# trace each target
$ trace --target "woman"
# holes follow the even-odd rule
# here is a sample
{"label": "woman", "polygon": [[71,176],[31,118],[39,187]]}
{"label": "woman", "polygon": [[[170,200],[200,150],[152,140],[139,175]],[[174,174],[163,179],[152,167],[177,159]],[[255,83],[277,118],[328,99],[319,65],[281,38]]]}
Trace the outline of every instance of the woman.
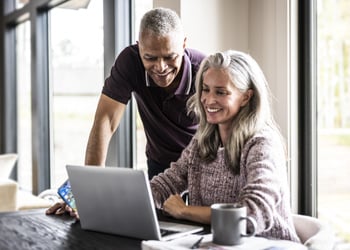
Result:
{"label": "woman", "polygon": [[[156,206],[178,219],[185,219],[210,224],[210,205],[216,203],[237,203],[247,207],[247,213],[257,221],[257,235],[272,238],[299,241],[293,224],[289,201],[289,194],[287,178],[285,148],[282,137],[272,115],[270,104],[270,95],[268,85],[260,68],[253,58],[244,53],[232,50],[208,56],[203,62],[197,74],[196,85],[197,92],[188,102],[189,110],[195,113],[199,120],[199,127],[194,137],[176,162],[171,163],[171,167],[151,180],[151,186]],[[186,190],[189,190],[189,205],[186,205],[179,194]]]}

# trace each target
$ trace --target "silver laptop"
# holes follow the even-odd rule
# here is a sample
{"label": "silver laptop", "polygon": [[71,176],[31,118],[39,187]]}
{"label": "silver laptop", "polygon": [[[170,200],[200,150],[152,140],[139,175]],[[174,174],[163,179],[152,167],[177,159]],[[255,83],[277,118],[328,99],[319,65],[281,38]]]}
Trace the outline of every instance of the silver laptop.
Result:
{"label": "silver laptop", "polygon": [[147,175],[141,170],[136,170],[129,168],[81,166],[66,165],[66,168],[79,215],[81,226],[84,229],[148,240],[170,240],[185,235],[202,231],[204,227],[158,221]]}

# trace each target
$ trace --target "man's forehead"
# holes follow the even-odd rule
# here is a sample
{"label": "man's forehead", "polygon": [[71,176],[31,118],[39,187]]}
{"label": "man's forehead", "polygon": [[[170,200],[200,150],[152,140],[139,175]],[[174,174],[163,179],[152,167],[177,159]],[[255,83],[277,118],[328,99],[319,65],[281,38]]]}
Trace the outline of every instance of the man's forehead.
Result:
{"label": "man's forehead", "polygon": [[180,39],[183,37],[184,37],[184,33],[180,31],[175,30],[173,31],[167,32],[169,33],[163,34],[155,33],[154,31],[147,29],[149,30],[145,30],[139,33],[139,40],[142,41],[143,39],[156,38],[172,37],[172,39],[176,39],[176,37]]}
{"label": "man's forehead", "polygon": [[183,52],[183,48],[184,48],[183,44],[173,45],[161,43],[159,44],[146,44],[139,43],[139,45],[140,53],[144,55],[150,56],[163,57],[167,57],[178,54],[182,54]]}
{"label": "man's forehead", "polygon": [[160,51],[154,51],[156,52],[149,51],[145,51],[141,54],[143,54],[143,56],[152,57],[171,57],[178,54],[177,52],[163,52],[163,53]]}

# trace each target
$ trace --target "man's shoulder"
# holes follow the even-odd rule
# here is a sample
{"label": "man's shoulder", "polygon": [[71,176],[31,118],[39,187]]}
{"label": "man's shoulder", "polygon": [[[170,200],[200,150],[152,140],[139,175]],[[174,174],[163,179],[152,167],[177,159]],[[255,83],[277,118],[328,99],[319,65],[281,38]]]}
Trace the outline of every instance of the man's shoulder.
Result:
{"label": "man's shoulder", "polygon": [[137,44],[133,44],[131,45],[130,45],[124,48],[120,53],[118,57],[139,57],[139,51],[138,46]]}
{"label": "man's shoulder", "polygon": [[[115,61],[115,65],[114,66],[120,70],[124,69],[128,71],[133,72],[133,74],[136,72],[144,72],[144,70],[142,62],[140,58],[139,52],[138,45],[134,44],[135,45],[130,45],[126,47],[120,52]],[[132,71],[129,69],[133,69]]]}
{"label": "man's shoulder", "polygon": [[198,50],[191,48],[186,48],[185,51],[185,53],[189,58],[191,62],[200,62],[204,59],[206,55],[202,52]]}

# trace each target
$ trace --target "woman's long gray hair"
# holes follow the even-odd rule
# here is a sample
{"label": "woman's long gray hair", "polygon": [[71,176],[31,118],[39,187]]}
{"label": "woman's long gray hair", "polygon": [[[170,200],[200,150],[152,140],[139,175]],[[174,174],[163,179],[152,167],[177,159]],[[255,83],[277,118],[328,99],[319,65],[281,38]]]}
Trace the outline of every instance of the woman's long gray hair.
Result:
{"label": "woman's long gray hair", "polygon": [[277,128],[272,115],[270,100],[270,92],[267,82],[263,73],[256,61],[249,55],[242,52],[231,50],[218,53],[209,56],[202,61],[201,65],[196,78],[196,94],[189,99],[188,104],[189,112],[194,112],[199,119],[199,127],[195,135],[198,141],[199,147],[199,154],[201,158],[208,162],[212,161],[216,158],[218,149],[221,142],[217,124],[211,124],[207,122],[206,113],[202,104],[201,99],[203,87],[203,74],[210,68],[216,68],[225,70],[228,74],[232,83],[239,91],[243,93],[250,89],[253,90],[253,94],[248,103],[243,107],[240,110],[233,120],[231,127],[232,131],[225,145],[225,159],[227,164],[233,168],[234,172],[239,173],[239,166],[241,151],[245,143],[257,132],[267,125]]}

